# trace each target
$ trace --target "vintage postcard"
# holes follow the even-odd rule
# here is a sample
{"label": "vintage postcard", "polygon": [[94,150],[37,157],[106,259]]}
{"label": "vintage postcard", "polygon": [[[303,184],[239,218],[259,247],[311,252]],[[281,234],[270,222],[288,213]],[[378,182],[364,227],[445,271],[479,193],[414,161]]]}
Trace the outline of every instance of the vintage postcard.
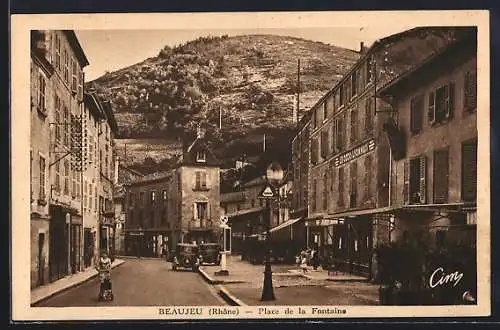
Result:
{"label": "vintage postcard", "polygon": [[267,12],[237,13],[12,15],[11,43],[12,211],[12,320],[107,320],[326,319],[382,317],[490,316],[490,297],[489,13],[485,11],[368,11],[364,12]]}

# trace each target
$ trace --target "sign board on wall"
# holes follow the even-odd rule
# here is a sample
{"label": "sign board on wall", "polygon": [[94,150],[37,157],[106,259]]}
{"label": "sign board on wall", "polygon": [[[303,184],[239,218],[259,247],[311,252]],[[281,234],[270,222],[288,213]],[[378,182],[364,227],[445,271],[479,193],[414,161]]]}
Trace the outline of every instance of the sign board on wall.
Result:
{"label": "sign board on wall", "polygon": [[375,148],[375,139],[371,139],[366,142],[346,152],[339,155],[334,158],[334,163],[336,167],[340,166],[367,153],[374,150]]}

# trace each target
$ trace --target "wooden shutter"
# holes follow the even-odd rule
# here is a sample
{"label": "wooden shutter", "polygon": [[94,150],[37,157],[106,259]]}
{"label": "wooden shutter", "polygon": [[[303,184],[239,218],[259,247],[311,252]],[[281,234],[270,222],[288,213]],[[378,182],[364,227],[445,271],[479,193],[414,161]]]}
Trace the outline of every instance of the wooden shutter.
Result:
{"label": "wooden shutter", "polygon": [[330,155],[333,154],[335,154],[336,147],[335,146],[336,141],[335,136],[335,123],[332,124],[330,128],[330,134],[329,134],[331,138],[330,141]]}
{"label": "wooden shutter", "polygon": [[197,203],[193,203],[193,219],[197,220],[198,219],[197,214],[198,216],[197,211]]}
{"label": "wooden shutter", "polygon": [[413,98],[412,97],[410,108],[410,131],[414,134],[416,134],[420,132],[422,128],[422,119],[423,103],[423,99],[420,95]]}
{"label": "wooden shutter", "polygon": [[449,181],[449,154],[447,149],[442,150],[438,150],[434,152],[433,176],[434,194],[434,203],[444,203],[448,201]]}
{"label": "wooden shutter", "polygon": [[207,202],[207,219],[211,219],[211,207],[210,202]]}
{"label": "wooden shutter", "polygon": [[477,74],[474,70],[474,72],[466,72],[464,79],[464,111],[474,111],[477,107]]}
{"label": "wooden shutter", "polygon": [[420,172],[419,170],[420,176],[419,180],[420,184],[420,192],[419,190],[420,196],[420,202],[421,204],[425,204],[426,200],[426,160],[425,156],[421,156],[420,159]]}
{"label": "wooden shutter", "polygon": [[352,142],[356,142],[357,140],[358,127],[357,114],[357,110],[352,110],[350,114],[351,116],[351,132],[350,141]]}
{"label": "wooden shutter", "polygon": [[465,201],[475,201],[477,196],[477,140],[472,141],[467,141],[462,144],[462,199]]}
{"label": "wooden shutter", "polygon": [[410,179],[409,162],[410,161],[405,160],[403,165],[404,165],[403,173],[404,177],[403,192],[403,196],[404,204],[409,204],[410,202],[409,183]]}
{"label": "wooden shutter", "polygon": [[81,70],[78,77],[78,99],[80,102],[83,101],[84,78],[84,74],[83,70]]}
{"label": "wooden shutter", "polygon": [[451,119],[453,114],[454,102],[455,85],[454,82],[450,82],[447,87],[447,97],[445,103],[445,109],[444,118],[447,119]]}
{"label": "wooden shutter", "polygon": [[201,186],[201,173],[199,172],[195,172],[195,189],[199,189]]}
{"label": "wooden shutter", "polygon": [[435,92],[431,92],[429,95],[428,100],[428,120],[431,125],[435,123],[436,119],[435,112]]}
{"label": "wooden shutter", "polygon": [[207,188],[207,174],[206,172],[202,172],[201,175],[201,180],[202,188]]}

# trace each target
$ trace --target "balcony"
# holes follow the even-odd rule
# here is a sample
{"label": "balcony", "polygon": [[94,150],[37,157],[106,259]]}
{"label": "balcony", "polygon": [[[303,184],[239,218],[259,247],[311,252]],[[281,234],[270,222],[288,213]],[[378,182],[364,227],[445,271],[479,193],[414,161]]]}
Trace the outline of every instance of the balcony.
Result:
{"label": "balcony", "polygon": [[188,230],[196,230],[200,231],[207,230],[211,230],[213,227],[213,221],[209,219],[191,219],[188,223]]}
{"label": "balcony", "polygon": [[114,207],[109,207],[107,208],[103,208],[101,211],[101,215],[104,217],[114,217],[115,213]]}
{"label": "balcony", "polygon": [[238,191],[240,192],[235,192],[225,193],[220,195],[220,203],[232,203],[241,202],[245,201],[246,197],[245,191]]}

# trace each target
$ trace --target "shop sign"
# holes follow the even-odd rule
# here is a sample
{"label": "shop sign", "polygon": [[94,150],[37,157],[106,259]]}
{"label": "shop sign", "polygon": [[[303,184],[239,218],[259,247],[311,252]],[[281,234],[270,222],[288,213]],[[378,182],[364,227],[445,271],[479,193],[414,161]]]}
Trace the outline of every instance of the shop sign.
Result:
{"label": "shop sign", "polygon": [[370,140],[366,142],[361,145],[354,148],[334,158],[334,163],[336,167],[340,166],[357,158],[375,149],[375,141],[374,139],[370,139]]}
{"label": "shop sign", "polygon": [[305,225],[311,227],[318,226],[316,227],[324,226],[328,226],[340,224],[343,224],[343,220],[341,219],[317,219],[315,220],[309,220],[305,222]]}

